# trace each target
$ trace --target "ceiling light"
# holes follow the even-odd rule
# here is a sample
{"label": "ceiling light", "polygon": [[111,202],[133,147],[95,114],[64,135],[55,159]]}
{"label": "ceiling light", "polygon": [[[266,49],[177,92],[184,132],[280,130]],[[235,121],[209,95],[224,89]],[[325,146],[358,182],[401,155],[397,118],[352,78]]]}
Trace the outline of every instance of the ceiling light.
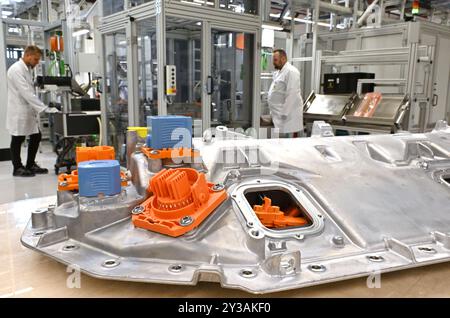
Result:
{"label": "ceiling light", "polygon": [[282,26],[275,24],[270,24],[264,23],[263,25],[262,23],[262,28],[265,29],[273,30],[278,31],[282,31],[284,28]]}
{"label": "ceiling light", "polygon": [[75,37],[80,36],[86,34],[90,32],[88,29],[83,29],[79,30],[75,32],[72,33],[72,36]]}

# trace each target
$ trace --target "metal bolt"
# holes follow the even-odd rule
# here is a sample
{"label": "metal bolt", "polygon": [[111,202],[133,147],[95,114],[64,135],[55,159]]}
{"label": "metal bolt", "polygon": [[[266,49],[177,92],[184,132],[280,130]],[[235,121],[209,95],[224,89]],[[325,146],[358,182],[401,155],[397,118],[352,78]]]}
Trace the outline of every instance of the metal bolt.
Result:
{"label": "metal bolt", "polygon": [[341,236],[335,236],[332,238],[332,242],[336,245],[339,246],[343,246],[344,244],[344,238]]}
{"label": "metal bolt", "polygon": [[244,269],[240,271],[240,275],[245,278],[252,278],[256,276],[256,273],[253,271],[249,269]]}
{"label": "metal bolt", "polygon": [[425,170],[427,170],[429,168],[429,164],[426,162],[420,162],[419,165],[419,167]]}
{"label": "metal bolt", "polygon": [[117,266],[121,263],[120,262],[119,260],[109,259],[110,260],[105,260],[102,264],[102,266],[108,268],[112,268]]}
{"label": "metal bolt", "polygon": [[135,215],[140,214],[144,211],[144,207],[142,206],[135,206],[137,207],[133,208],[132,213],[133,214]]}
{"label": "metal bolt", "polygon": [[310,270],[313,272],[324,272],[326,271],[326,267],[324,265],[318,264],[311,264],[313,265],[309,265],[308,268]]}
{"label": "metal bolt", "polygon": [[213,192],[214,191],[217,192],[221,191],[226,187],[222,184],[220,183],[216,184],[212,187]]}
{"label": "metal bolt", "polygon": [[64,181],[62,182],[61,183],[60,181],[59,186],[64,187],[68,186],[68,182]]}
{"label": "metal bolt", "polygon": [[169,267],[169,271],[174,272],[179,272],[183,270],[184,268],[184,266],[180,264],[175,264],[177,265],[172,265]]}
{"label": "metal bolt", "polygon": [[190,216],[185,216],[179,220],[181,221],[179,222],[181,226],[188,226],[193,223],[194,219]]}
{"label": "metal bolt", "polygon": [[373,262],[384,262],[384,258],[381,256],[375,255],[374,255],[367,256],[368,259]]}

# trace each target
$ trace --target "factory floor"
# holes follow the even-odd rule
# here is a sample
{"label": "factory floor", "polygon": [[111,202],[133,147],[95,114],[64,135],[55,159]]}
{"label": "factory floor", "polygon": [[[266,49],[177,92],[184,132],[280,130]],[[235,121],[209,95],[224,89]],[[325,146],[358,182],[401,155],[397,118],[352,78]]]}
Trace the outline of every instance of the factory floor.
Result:
{"label": "factory floor", "polygon": [[[312,287],[264,295],[252,295],[239,290],[223,289],[219,284],[202,282],[195,286],[181,286],[101,280],[81,274],[80,280],[74,283],[74,275],[66,266],[22,246],[20,242],[21,234],[30,217],[30,212],[41,204],[55,202],[56,177],[53,172],[53,167],[56,157],[49,145],[44,143],[36,161],[51,171],[48,175],[42,175],[31,178],[13,178],[11,162],[0,162],[0,297],[158,297],[319,297],[450,297],[450,265],[446,263],[385,274],[381,275],[381,288],[367,288],[367,278],[361,278]],[[25,151],[22,160],[26,158]]]}

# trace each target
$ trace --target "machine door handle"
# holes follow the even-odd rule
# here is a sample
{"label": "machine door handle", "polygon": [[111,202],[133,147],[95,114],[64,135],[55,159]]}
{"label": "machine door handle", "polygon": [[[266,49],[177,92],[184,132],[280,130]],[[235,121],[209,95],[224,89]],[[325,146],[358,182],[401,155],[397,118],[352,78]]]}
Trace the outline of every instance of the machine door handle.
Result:
{"label": "machine door handle", "polygon": [[435,106],[437,106],[438,102],[438,95],[436,94],[434,94],[432,100],[432,104],[433,108]]}
{"label": "machine door handle", "polygon": [[213,93],[214,87],[213,78],[212,76],[208,76],[206,86],[206,90],[208,95],[212,95]]}

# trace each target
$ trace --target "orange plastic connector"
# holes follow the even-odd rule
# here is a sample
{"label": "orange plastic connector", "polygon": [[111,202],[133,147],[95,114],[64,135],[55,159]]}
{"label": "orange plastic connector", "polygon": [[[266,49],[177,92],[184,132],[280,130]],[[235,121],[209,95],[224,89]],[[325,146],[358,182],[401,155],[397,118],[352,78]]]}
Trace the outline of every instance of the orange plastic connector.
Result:
{"label": "orange plastic connector", "polygon": [[115,152],[113,147],[109,146],[97,146],[93,147],[77,147],[76,150],[76,161],[78,165],[81,162],[92,160],[114,160],[115,158]]}
{"label": "orange plastic connector", "polygon": [[78,190],[78,172],[79,171],[75,170],[70,173],[72,174],[62,174],[58,175],[58,190],[61,191],[69,191]]}
{"label": "orange plastic connector", "polygon": [[158,150],[146,147],[142,147],[141,151],[150,159],[161,159],[178,158],[189,157],[193,158],[194,157],[198,157],[201,153],[197,150],[195,150],[188,148],[164,149]]}
{"label": "orange plastic connector", "polygon": [[[58,191],[70,191],[79,190],[78,177],[78,170],[74,170],[69,174],[62,174],[58,175]],[[121,180],[121,185],[123,186],[127,186],[128,182],[126,176],[126,174],[122,171],[120,172]]]}
{"label": "orange plastic connector", "polygon": [[195,169],[185,168],[162,170],[153,177],[150,183],[150,189],[153,195],[139,206],[133,210],[132,222],[135,226],[174,237],[180,236],[200,225],[226,198],[227,194],[223,187],[216,186],[212,183],[207,182],[204,174],[197,172]]}
{"label": "orange plastic connector", "polygon": [[264,197],[264,201],[263,205],[254,205],[253,209],[261,222],[265,227],[272,228],[281,228],[291,226],[302,226],[307,224],[309,222],[304,218],[298,216],[302,213],[296,207],[285,213],[283,213],[278,206],[272,206],[271,204],[272,202],[270,198]]}

